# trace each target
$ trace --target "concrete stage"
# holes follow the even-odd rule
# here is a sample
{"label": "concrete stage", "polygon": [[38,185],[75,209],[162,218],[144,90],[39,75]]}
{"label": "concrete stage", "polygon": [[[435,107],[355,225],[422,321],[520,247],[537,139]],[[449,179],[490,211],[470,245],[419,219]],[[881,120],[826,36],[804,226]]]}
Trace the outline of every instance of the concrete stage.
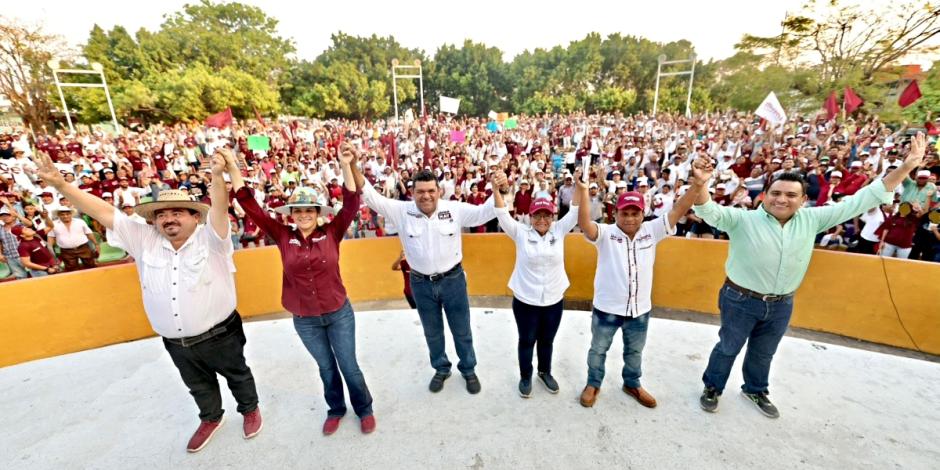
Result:
{"label": "concrete stage", "polygon": [[[317,367],[298,339],[288,318],[246,323],[246,355],[257,380],[265,423],[262,433],[248,442],[241,437],[241,419],[222,380],[227,422],[202,453],[186,454],[185,445],[198,423],[196,409],[159,339],[147,339],[0,369],[0,469],[336,468],[428,469],[627,468],[649,469],[802,468],[936,469],[940,463],[940,367],[938,363],[786,337],[777,354],[771,380],[771,397],[782,412],[780,420],[768,420],[740,396],[740,359],[716,415],[699,410],[700,377],[717,336],[716,326],[653,318],[644,355],[644,386],[659,399],[658,409],[646,410],[620,390],[621,342],[619,333],[608,356],[606,381],[595,408],[583,409],[576,400],[586,380],[586,356],[590,340],[590,315],[585,312],[566,312],[555,343],[554,373],[562,389],[552,396],[537,382],[530,400],[517,395],[516,328],[510,310],[473,309],[472,319],[482,393],[471,397],[457,371],[438,395],[426,390],[432,371],[417,314],[404,310],[357,312],[359,360],[373,395],[378,427],[374,435],[361,435],[352,408],[335,436],[325,437],[319,432],[326,413]],[[448,338],[449,355],[456,365],[456,355]]]}

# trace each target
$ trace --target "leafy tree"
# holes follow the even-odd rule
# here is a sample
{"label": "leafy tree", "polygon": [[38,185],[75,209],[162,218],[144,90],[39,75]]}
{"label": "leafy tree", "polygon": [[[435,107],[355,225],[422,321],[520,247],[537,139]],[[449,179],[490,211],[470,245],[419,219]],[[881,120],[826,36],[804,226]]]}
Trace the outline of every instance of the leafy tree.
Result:
{"label": "leafy tree", "polygon": [[461,48],[450,45],[442,46],[437,52],[429,69],[425,99],[430,103],[436,103],[439,95],[461,98],[460,112],[480,116],[487,114],[489,110],[508,110],[508,98],[511,91],[511,84],[508,67],[502,60],[502,52],[497,48],[466,40]]}
{"label": "leafy tree", "polygon": [[13,111],[23,118],[25,124],[35,133],[39,133],[45,128],[51,130],[48,126],[51,120],[50,85],[52,81],[51,72],[46,64],[51,59],[65,53],[64,40],[59,36],[47,33],[41,27],[21,24],[6,17],[0,16],[0,93],[9,99]]}

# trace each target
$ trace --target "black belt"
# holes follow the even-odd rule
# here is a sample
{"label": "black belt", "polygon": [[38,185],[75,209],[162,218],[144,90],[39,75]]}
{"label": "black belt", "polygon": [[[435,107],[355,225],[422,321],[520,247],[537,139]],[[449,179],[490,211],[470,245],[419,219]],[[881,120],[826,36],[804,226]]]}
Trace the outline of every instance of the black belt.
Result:
{"label": "black belt", "polygon": [[229,317],[211,328],[206,332],[202,334],[194,336],[181,338],[169,338],[163,337],[166,341],[186,347],[192,346],[199,343],[217,336],[229,331],[229,327],[235,320],[240,318],[236,309]]}
{"label": "black belt", "polygon": [[416,271],[412,269],[411,275],[434,282],[438,280],[451,274],[455,273],[462,268],[461,263],[459,262],[447,271],[442,273],[437,273],[428,275]]}
{"label": "black belt", "polygon": [[742,287],[734,283],[727,277],[724,284],[743,294],[766,302],[774,302],[786,299],[793,296],[795,294],[793,293],[777,295],[762,294]]}

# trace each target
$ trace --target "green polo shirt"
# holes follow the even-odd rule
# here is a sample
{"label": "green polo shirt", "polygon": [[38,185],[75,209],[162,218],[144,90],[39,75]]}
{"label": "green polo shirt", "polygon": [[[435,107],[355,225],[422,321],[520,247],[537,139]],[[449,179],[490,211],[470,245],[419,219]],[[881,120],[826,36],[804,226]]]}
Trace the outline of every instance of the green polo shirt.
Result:
{"label": "green polo shirt", "polygon": [[893,193],[886,190],[882,180],[878,180],[834,205],[798,209],[791,219],[783,225],[761,207],[750,211],[739,208],[723,207],[712,201],[694,207],[694,212],[708,224],[728,234],[730,239],[729,252],[725,267],[727,275],[735,284],[762,294],[780,295],[794,292],[803,280],[810,260],[817,234],[879,205],[893,201]]}
{"label": "green polo shirt", "polygon": [[927,208],[930,196],[936,194],[936,184],[928,182],[921,188],[918,187],[916,181],[906,176],[902,184],[903,190],[901,197],[901,202],[918,202],[923,208]]}

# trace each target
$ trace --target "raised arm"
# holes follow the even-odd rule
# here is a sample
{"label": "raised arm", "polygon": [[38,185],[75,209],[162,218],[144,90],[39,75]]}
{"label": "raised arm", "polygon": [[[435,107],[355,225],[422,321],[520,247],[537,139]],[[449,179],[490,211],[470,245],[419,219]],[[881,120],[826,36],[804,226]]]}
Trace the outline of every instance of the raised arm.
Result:
{"label": "raised arm", "polygon": [[224,179],[224,174],[226,167],[226,157],[222,154],[218,152],[213,155],[211,164],[212,178],[210,193],[211,204],[209,212],[209,217],[213,229],[216,235],[221,239],[227,239],[230,235],[231,225],[228,216],[229,199]]}
{"label": "raised arm", "polygon": [[95,219],[106,228],[111,229],[114,224],[114,207],[105,201],[67,182],[46,153],[37,151],[32,158],[37,167],[37,175],[58,191],[60,195],[67,198],[77,209]]}
{"label": "raised arm", "polygon": [[901,165],[883,178],[885,188],[889,191],[893,191],[899,184],[907,178],[911,171],[915,170],[922,165],[926,149],[926,137],[922,132],[918,132],[912,140],[910,151]]}
{"label": "raised arm", "polygon": [[508,188],[508,183],[506,175],[501,172],[497,172],[493,179],[493,190],[494,211],[500,226],[509,237],[515,239],[516,235],[518,231],[519,223],[510,216],[501,191]]}
{"label": "raised arm", "polygon": [[226,168],[232,182],[237,203],[241,206],[245,213],[258,227],[277,241],[282,231],[286,231],[288,228],[276,220],[268,216],[266,212],[261,208],[253,194],[253,190],[245,185],[233,153],[229,151],[223,151],[225,158]]}
{"label": "raised arm", "polygon": [[596,223],[591,219],[589,199],[589,187],[583,182],[581,178],[575,179],[576,189],[576,198],[579,202],[578,209],[578,225],[587,239],[592,242],[596,240],[598,235],[598,228]]}
{"label": "raised arm", "polygon": [[[710,176],[710,169],[706,162],[697,160],[693,166],[690,181],[690,186],[684,195],[679,198],[668,214],[669,227],[675,227],[678,222],[691,208],[695,202],[699,200],[703,189],[707,187],[707,183]],[[707,189],[704,190],[707,198]]]}

